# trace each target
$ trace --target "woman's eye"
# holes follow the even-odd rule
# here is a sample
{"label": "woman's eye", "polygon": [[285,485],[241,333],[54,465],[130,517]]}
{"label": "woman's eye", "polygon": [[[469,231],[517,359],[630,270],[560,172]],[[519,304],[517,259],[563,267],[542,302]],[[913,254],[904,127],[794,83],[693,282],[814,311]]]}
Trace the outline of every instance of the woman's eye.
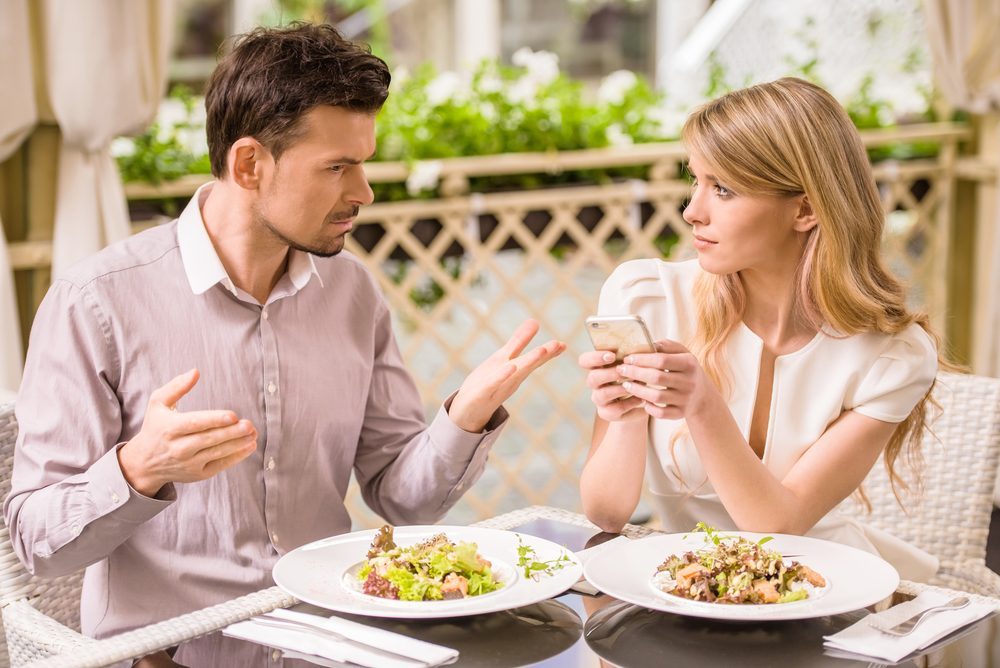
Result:
{"label": "woman's eye", "polygon": [[732,195],[730,190],[724,186],[717,184],[715,187],[715,191],[718,196],[722,198],[727,198]]}

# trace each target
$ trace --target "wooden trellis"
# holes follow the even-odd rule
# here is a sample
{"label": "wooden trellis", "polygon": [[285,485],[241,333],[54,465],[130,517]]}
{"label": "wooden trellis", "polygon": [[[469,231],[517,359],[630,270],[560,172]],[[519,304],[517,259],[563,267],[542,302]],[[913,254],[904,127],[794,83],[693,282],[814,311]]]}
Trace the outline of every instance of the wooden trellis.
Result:
{"label": "wooden trellis", "polygon": [[[578,508],[577,480],[589,443],[593,409],[575,358],[590,346],[581,323],[595,309],[600,285],[616,264],[636,257],[692,257],[688,228],[680,214],[690,186],[678,175],[686,154],[676,143],[618,149],[463,158],[441,162],[442,198],[377,204],[363,208],[347,247],[374,272],[391,305],[401,349],[415,377],[430,416],[477,363],[502,344],[523,318],[533,317],[542,324],[538,342],[557,337],[570,345],[566,353],[534,374],[508,404],[512,420],[493,451],[484,477],[470,489],[448,519],[464,523],[533,503]],[[964,125],[938,124],[862,133],[869,148],[916,140],[940,144],[935,157],[876,163],[875,170],[888,220],[884,246],[893,269],[911,285],[913,305],[927,310],[942,333],[949,306],[946,279],[949,275],[958,143],[972,135]],[[501,175],[547,173],[646,166],[649,179],[522,191],[470,193],[470,179]],[[45,241],[10,244],[14,269],[46,271],[51,256]],[[130,183],[125,189],[131,199],[189,195],[205,178],[192,178],[160,187]],[[367,168],[372,182],[400,182],[410,173],[408,165],[376,163]],[[379,522],[364,506],[353,487],[348,500],[358,528]]]}

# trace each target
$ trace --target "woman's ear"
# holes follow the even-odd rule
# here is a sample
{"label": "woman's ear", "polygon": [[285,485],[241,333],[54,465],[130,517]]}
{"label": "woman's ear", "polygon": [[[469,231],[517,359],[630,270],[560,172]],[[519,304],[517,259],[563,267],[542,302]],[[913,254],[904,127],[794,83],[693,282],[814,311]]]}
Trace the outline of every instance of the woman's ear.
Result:
{"label": "woman's ear", "polygon": [[251,137],[243,137],[234,142],[228,151],[228,172],[235,183],[244,189],[253,190],[259,188],[262,169],[270,158],[269,152],[256,140]]}
{"label": "woman's ear", "polygon": [[813,229],[818,223],[815,213],[807,195],[802,194],[798,199],[798,206],[794,220],[793,229],[799,232],[807,232]]}

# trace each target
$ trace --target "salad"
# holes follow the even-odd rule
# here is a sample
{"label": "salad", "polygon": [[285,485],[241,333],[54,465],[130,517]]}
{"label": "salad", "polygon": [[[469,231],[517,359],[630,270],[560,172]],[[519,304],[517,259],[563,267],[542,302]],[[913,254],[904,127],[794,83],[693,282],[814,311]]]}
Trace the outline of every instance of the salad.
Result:
{"label": "salad", "polygon": [[419,543],[405,547],[398,546],[393,539],[393,526],[385,525],[376,533],[365,560],[357,575],[363,593],[381,598],[410,601],[449,600],[482,595],[500,589],[504,584],[495,579],[491,569],[491,563],[479,554],[475,543],[460,542],[456,544],[448,539],[444,533],[437,534]]}
{"label": "salad", "polygon": [[653,584],[661,591],[691,600],[727,604],[766,604],[785,603],[807,599],[816,589],[826,587],[826,581],[819,573],[794,560],[785,560],[779,552],[762,547],[771,539],[767,537],[755,542],[740,536],[721,535],[703,523],[698,523],[695,531],[704,532],[707,546],[698,550],[670,556],[659,566],[653,577]]}

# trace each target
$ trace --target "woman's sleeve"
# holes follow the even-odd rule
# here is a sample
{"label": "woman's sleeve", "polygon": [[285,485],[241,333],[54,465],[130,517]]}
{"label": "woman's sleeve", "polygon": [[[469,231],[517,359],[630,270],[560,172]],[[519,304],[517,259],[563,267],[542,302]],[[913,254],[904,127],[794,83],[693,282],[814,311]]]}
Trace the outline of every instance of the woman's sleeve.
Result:
{"label": "woman's sleeve", "polygon": [[938,356],[934,340],[918,325],[912,324],[905,330],[892,337],[860,384],[855,394],[852,410],[875,419],[896,423],[905,420],[930,387],[938,371]]}

